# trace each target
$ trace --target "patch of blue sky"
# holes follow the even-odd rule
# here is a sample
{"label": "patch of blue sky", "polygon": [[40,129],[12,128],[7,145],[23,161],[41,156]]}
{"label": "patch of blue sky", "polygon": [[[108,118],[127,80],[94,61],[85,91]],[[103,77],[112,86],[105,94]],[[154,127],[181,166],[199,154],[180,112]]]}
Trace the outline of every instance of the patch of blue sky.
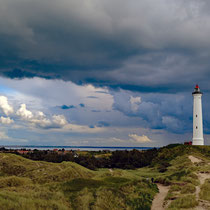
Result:
{"label": "patch of blue sky", "polygon": [[17,92],[17,91],[11,88],[5,87],[7,86],[0,85],[0,94],[13,94]]}

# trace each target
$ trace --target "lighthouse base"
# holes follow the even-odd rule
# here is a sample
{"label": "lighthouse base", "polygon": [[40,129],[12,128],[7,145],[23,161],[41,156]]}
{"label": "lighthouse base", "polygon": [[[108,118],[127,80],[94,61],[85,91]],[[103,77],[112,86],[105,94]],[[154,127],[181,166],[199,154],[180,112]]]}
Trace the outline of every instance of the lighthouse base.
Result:
{"label": "lighthouse base", "polygon": [[200,138],[195,138],[197,139],[193,139],[192,144],[193,145],[204,145],[204,139],[202,138],[198,139]]}

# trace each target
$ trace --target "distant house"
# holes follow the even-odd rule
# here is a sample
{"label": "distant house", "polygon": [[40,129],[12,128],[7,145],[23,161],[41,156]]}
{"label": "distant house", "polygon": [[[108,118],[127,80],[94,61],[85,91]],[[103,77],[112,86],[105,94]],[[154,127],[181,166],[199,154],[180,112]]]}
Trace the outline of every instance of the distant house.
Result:
{"label": "distant house", "polygon": [[18,150],[17,152],[20,154],[26,154],[30,151],[26,150]]}
{"label": "distant house", "polygon": [[80,156],[76,153],[75,152],[73,156],[75,157],[73,158],[78,158]]}
{"label": "distant house", "polygon": [[184,142],[184,145],[192,145],[192,141],[188,141],[190,142]]}

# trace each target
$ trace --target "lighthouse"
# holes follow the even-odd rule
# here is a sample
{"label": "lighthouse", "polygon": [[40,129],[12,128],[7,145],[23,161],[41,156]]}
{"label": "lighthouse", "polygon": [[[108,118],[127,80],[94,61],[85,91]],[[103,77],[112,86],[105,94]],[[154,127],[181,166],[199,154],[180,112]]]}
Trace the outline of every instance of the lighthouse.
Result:
{"label": "lighthouse", "polygon": [[196,85],[194,89],[194,92],[192,93],[193,97],[193,137],[192,144],[195,145],[204,145],[203,131],[203,127],[202,110],[202,93],[198,85]]}

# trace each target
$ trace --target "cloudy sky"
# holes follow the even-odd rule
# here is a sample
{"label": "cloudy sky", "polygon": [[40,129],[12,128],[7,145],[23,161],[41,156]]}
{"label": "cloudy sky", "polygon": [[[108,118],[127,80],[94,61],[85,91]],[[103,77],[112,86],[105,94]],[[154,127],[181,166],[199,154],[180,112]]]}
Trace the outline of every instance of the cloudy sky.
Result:
{"label": "cloudy sky", "polygon": [[197,82],[204,93],[203,98],[204,131],[206,144],[210,144],[210,82],[210,0],[114,0],[11,0],[0,0],[0,145],[55,145],[128,146],[161,146],[166,144],[192,140],[192,92],[194,87]]}

